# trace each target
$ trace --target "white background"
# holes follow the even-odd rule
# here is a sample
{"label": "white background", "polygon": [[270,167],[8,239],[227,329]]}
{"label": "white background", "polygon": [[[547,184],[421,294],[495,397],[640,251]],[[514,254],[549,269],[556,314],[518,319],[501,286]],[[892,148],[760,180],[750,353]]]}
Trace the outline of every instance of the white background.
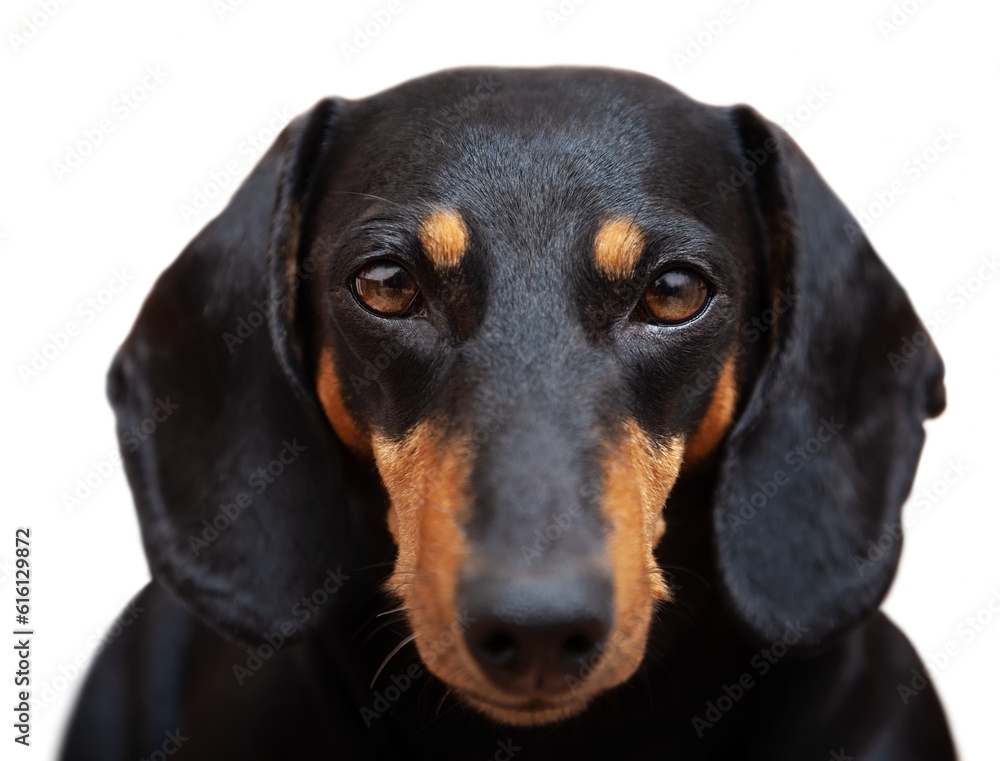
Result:
{"label": "white background", "polygon": [[[34,711],[33,746],[27,751],[11,743],[12,660],[3,635],[0,758],[51,759],[82,680],[73,663],[89,661],[97,639],[148,576],[126,480],[117,463],[89,496],[68,507],[65,500],[116,451],[112,415],[104,398],[104,372],[156,277],[223,203],[259,153],[247,139],[259,134],[266,144],[274,114],[298,114],[327,93],[357,98],[425,72],[458,65],[598,64],[644,71],[674,84],[696,98],[716,105],[744,101],[787,126],[851,209],[892,201],[867,232],[926,320],[935,319],[934,337],[946,361],[949,405],[944,417],[932,423],[915,488],[939,490],[934,502],[909,499],[911,520],[901,570],[885,606],[927,660],[953,642],[952,655],[935,677],[965,759],[996,759],[1000,617],[984,610],[995,593],[1000,607],[997,371],[1000,277],[977,281],[982,257],[997,257],[998,89],[1000,5],[970,0],[854,0],[820,4],[778,0],[663,4],[624,1],[464,3],[433,0],[328,4],[247,0],[225,13],[223,2],[69,2],[48,19],[41,2],[14,1],[0,10],[0,125],[0,243],[4,280],[1,303],[4,331],[2,384],[4,493],[0,531],[0,631],[11,631],[13,528],[32,526],[35,691],[49,700]],[[82,328],[37,375],[25,380],[18,370],[71,320]],[[106,118],[112,128],[69,174],[54,166]],[[232,161],[236,170],[226,189],[192,217],[181,212]],[[356,55],[345,51],[374,10],[390,21]],[[934,156],[934,138],[942,128],[958,136]],[[978,631],[958,627],[976,613],[993,620]],[[102,292],[121,270],[129,280],[117,295]],[[918,172],[911,158],[926,151],[935,159]],[[86,300],[111,297],[99,312],[87,313]],[[130,108],[120,97],[137,87],[142,100]],[[969,470],[955,479],[952,461]],[[145,76],[158,67],[162,81]]]}

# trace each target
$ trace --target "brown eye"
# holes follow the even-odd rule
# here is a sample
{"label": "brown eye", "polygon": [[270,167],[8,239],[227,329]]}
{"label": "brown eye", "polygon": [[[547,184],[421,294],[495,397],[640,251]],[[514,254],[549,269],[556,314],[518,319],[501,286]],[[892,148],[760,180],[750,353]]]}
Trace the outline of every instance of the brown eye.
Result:
{"label": "brown eye", "polygon": [[368,265],[356,273],[354,281],[354,291],[357,298],[363,305],[379,315],[393,317],[400,316],[406,312],[416,299],[419,290],[413,277],[405,268],[391,261],[381,260]]}
{"label": "brown eye", "polygon": [[704,279],[694,271],[686,269],[673,269],[662,273],[652,282],[643,295],[643,300],[651,315],[657,322],[665,324],[677,324],[688,320],[697,315],[707,301],[709,288]]}

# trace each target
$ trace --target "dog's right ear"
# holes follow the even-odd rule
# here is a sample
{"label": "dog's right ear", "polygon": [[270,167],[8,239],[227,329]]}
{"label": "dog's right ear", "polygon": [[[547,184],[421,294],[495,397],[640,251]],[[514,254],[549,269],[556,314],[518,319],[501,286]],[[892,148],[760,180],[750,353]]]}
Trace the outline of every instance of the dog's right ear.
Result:
{"label": "dog's right ear", "polygon": [[159,279],[109,371],[108,394],[116,413],[125,467],[137,507],[146,553],[154,576],[209,624],[226,634],[254,642],[274,630],[294,639],[335,606],[335,600],[305,623],[291,611],[298,601],[337,579],[338,567],[351,563],[343,446],[333,435],[303,368],[300,339],[294,328],[295,292],[300,230],[318,191],[344,102],[328,98],[288,125],[235,194],[226,209],[203,229]]}
{"label": "dog's right ear", "polygon": [[[764,644],[784,640],[791,651],[805,652],[820,649],[860,624],[876,611],[891,583],[901,552],[900,510],[912,484],[924,438],[923,422],[944,410],[943,362],[902,287],[880,260],[858,224],[789,135],[747,107],[735,107],[729,112],[742,154],[754,169],[748,187],[759,214],[769,279],[765,302],[774,318],[770,346],[761,348],[764,363],[742,412],[728,438],[716,490],[714,519],[717,562],[729,603],[754,638]],[[886,535],[892,541],[877,562],[865,561],[869,546]],[[920,346],[909,359],[893,360],[907,336]]]}

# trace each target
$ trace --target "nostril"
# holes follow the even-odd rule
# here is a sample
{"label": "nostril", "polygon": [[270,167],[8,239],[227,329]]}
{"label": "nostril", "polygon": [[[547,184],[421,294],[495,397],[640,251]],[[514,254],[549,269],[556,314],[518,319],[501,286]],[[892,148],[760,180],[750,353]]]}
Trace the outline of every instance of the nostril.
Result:
{"label": "nostril", "polygon": [[582,633],[578,633],[570,636],[563,642],[560,648],[560,652],[563,657],[571,660],[575,660],[589,656],[597,649],[597,643],[589,635]]}
{"label": "nostril", "polygon": [[472,647],[478,659],[497,668],[506,668],[512,666],[517,659],[518,651],[518,642],[508,633],[501,630],[493,630],[486,635],[484,639],[477,642],[472,642]]}

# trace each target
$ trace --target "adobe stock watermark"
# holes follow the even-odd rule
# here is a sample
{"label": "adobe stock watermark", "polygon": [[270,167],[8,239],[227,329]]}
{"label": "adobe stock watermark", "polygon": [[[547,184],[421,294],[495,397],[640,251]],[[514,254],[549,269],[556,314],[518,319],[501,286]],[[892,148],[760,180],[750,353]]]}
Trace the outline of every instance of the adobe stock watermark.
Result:
{"label": "adobe stock watermark", "polygon": [[15,563],[12,557],[6,555],[0,562],[0,589],[6,584],[7,580],[13,577],[15,568]]}
{"label": "adobe stock watermark", "polygon": [[384,341],[378,345],[379,352],[370,358],[363,359],[363,369],[362,374],[350,373],[349,380],[355,393],[359,393],[364,389],[378,381],[381,375],[402,352],[402,346]]}
{"label": "adobe stock watermark", "polygon": [[143,756],[139,761],[166,761],[167,758],[177,753],[183,744],[191,738],[181,734],[181,730],[178,728],[172,731],[166,731],[164,735],[164,739],[158,750],[155,750],[147,756]]}
{"label": "adobe stock watermark", "polygon": [[[267,330],[269,318],[278,305],[270,298],[250,301],[253,308],[249,313],[238,317],[231,330],[223,333],[222,339],[231,355],[235,351],[260,328]],[[319,268],[320,257],[327,252],[332,244],[327,237],[315,242],[312,252],[304,258],[295,271],[293,279],[289,286],[291,292],[297,292],[303,283],[309,279]]]}
{"label": "adobe stock watermark", "polygon": [[338,567],[336,571],[327,568],[323,583],[310,594],[301,598],[290,607],[291,618],[281,622],[276,630],[262,634],[263,644],[246,648],[247,658],[244,664],[233,664],[232,670],[239,686],[243,686],[246,680],[255,675],[284,645],[292,637],[316,615],[320,613],[323,608],[351,577],[345,573]]}
{"label": "adobe stock watermark", "polygon": [[158,64],[146,66],[143,76],[132,86],[121,92],[110,104],[110,115],[101,118],[94,124],[83,129],[78,137],[66,145],[63,158],[52,162],[52,169],[57,181],[61,183],[81,166],[115,130],[117,125],[126,121],[141,104],[146,101],[150,94],[158,90],[169,74]]}
{"label": "adobe stock watermark", "polygon": [[900,522],[884,523],[878,536],[867,541],[867,548],[864,555],[856,554],[852,558],[858,573],[862,576],[885,559],[892,548],[902,540],[903,528],[909,529],[919,521],[920,517],[928,513],[933,505],[937,504],[972,470],[972,466],[966,463],[963,458],[951,458],[942,476],[912,492],[919,497],[912,504],[913,509],[905,509]]}
{"label": "adobe stock watermark", "polygon": [[68,4],[70,0],[37,0],[36,5],[37,9],[28,16],[21,17],[22,24],[17,30],[8,32],[7,38],[14,52],[18,53],[40,34],[41,30],[47,27],[57,15],[59,15],[63,7]]}
{"label": "adobe stock watermark", "polygon": [[776,138],[770,137],[764,140],[760,147],[749,149],[739,164],[730,164],[730,174],[726,181],[720,180],[716,182],[716,190],[720,200],[725,200],[728,196],[737,194],[739,190],[757,174],[780,149]]}
{"label": "adobe stock watermark", "polygon": [[238,347],[243,345],[246,340],[250,338],[257,329],[268,326],[269,318],[276,306],[271,298],[260,300],[252,300],[251,304],[255,308],[245,315],[237,317],[234,328],[222,334],[222,339],[231,355],[235,353]]}
{"label": "adobe stock watermark", "polygon": [[86,674],[89,665],[129,627],[146,609],[140,606],[133,600],[129,602],[125,609],[115,620],[107,631],[90,635],[86,640],[84,652],[80,653],[74,660],[58,667],[59,674],[48,681],[42,682],[33,693],[31,702],[33,711],[43,711],[53,705],[70,687],[78,678]]}
{"label": "adobe stock watermark", "polygon": [[[731,346],[722,348],[714,352],[706,368],[701,369],[694,378],[685,383],[683,393],[688,398],[699,396],[714,388],[725,364],[731,359],[737,359],[750,350],[751,346],[770,332],[780,317],[794,307],[799,298],[790,286],[784,289],[776,291],[772,306],[765,309],[759,314],[747,319],[740,325],[739,332],[744,340],[735,343]],[[727,306],[723,313],[732,315],[733,310]]]}
{"label": "adobe stock watermark", "polygon": [[[200,535],[189,535],[188,540],[189,546],[193,554],[198,557],[252,505],[253,499],[249,492],[241,491],[235,497],[232,502],[220,504],[218,511],[210,521],[206,519],[202,521],[203,528]],[[286,440],[282,442],[283,446],[274,459],[253,471],[247,479],[247,485],[258,495],[263,494],[271,483],[281,476],[290,467],[307,448],[297,443],[297,439],[293,438],[290,442]]]}
{"label": "adobe stock watermark", "polygon": [[[745,497],[741,497],[736,512],[726,512],[726,520],[731,532],[735,532],[755,517],[779,492],[781,488],[791,483],[791,475],[783,469],[777,469],[768,480],[762,482],[758,479],[753,484],[758,488],[750,496],[749,500]],[[836,422],[834,417],[820,419],[815,435],[789,450],[784,457],[785,463],[790,466],[793,473],[799,472],[809,465],[815,458],[843,428],[845,424]]]}
{"label": "adobe stock watermark", "polygon": [[949,459],[945,470],[940,476],[913,489],[911,496],[916,498],[909,506],[908,513],[912,513],[914,517],[910,523],[904,522],[904,526],[908,527],[916,522],[917,517],[927,514],[933,507],[941,502],[957,484],[964,480],[965,476],[972,472],[973,466],[967,463],[963,457]]}
{"label": "adobe stock watermark", "polygon": [[546,10],[544,15],[551,31],[556,31],[559,26],[569,20],[577,11],[582,6],[586,4],[589,0],[561,0],[557,4],[550,7]]}
{"label": "adobe stock watermark", "polygon": [[[74,482],[73,486],[62,493],[61,502],[64,509],[71,515],[84,505],[106,483],[121,470],[122,458],[117,449],[109,453],[106,458],[91,463],[91,468]],[[131,453],[137,451],[141,445],[156,433],[160,426],[168,420],[180,407],[168,397],[156,398],[154,406],[149,415],[130,427],[120,436],[121,446]]]}
{"label": "adobe stock watermark", "polygon": [[618,653],[636,647],[626,632],[633,629],[638,622],[645,626],[645,622],[633,615],[629,615],[627,619],[620,625],[616,626],[610,638],[595,651],[576,659],[578,667],[576,674],[565,674],[563,678],[565,683],[570,691],[578,691],[584,688],[589,680],[597,673],[601,665],[607,662]]}
{"label": "adobe stock watermark", "polygon": [[468,117],[473,116],[483,103],[487,102],[502,85],[495,79],[492,74],[478,76],[474,87],[467,94],[452,105],[443,109],[436,114],[435,127],[432,132],[419,134],[412,143],[412,150],[415,156],[447,148],[452,145],[454,127],[464,122]]}
{"label": "adobe stock watermark", "polygon": [[[367,728],[371,728],[374,722],[390,711],[397,702],[428,673],[427,670],[440,658],[453,652],[455,646],[462,638],[467,630],[477,619],[471,616],[463,608],[444,631],[429,641],[421,644],[420,659],[411,661],[403,672],[391,675],[388,680],[389,685],[380,690],[372,690],[373,700],[371,706],[359,706],[359,713]],[[393,657],[402,647],[414,639],[416,635],[410,635],[399,644],[389,657]]]}
{"label": "adobe stock watermark", "polygon": [[503,425],[508,420],[510,416],[509,410],[505,407],[499,407],[492,410],[484,417],[478,421],[470,439],[469,446],[471,453],[475,453],[490,440],[490,439]]}
{"label": "adobe stock watermark", "polygon": [[913,668],[910,672],[910,680],[896,684],[897,694],[904,705],[917,698],[930,684],[930,678],[935,678],[950,665],[985,631],[1000,621],[1000,589],[995,588],[990,591],[990,596],[983,605],[962,620],[957,626],[955,632],[957,636],[949,640],[941,647],[932,651],[925,657],[921,654],[926,669]]}
{"label": "adobe stock watermark", "polygon": [[496,745],[496,749],[492,758],[495,761],[512,761],[518,751],[524,750],[521,746],[515,745],[513,738],[509,738],[505,741],[500,739]]}
{"label": "adobe stock watermark", "polygon": [[245,0],[213,0],[212,7],[218,20],[223,21],[229,15],[244,5]]}
{"label": "adobe stock watermark", "polygon": [[703,715],[692,716],[692,725],[699,738],[703,738],[706,732],[720,723],[728,712],[751,690],[757,685],[758,679],[767,675],[777,663],[788,654],[789,648],[799,642],[803,636],[809,629],[796,620],[795,624],[786,621],[784,632],[780,638],[753,656],[750,661],[751,670],[744,672],[731,684],[723,684],[720,695],[715,699],[706,701],[706,709]]}
{"label": "adobe stock watermark", "polygon": [[357,56],[363,51],[387,29],[396,17],[403,12],[403,0],[390,0],[383,7],[371,11],[368,18],[356,26],[350,38],[340,43],[340,49],[346,63],[350,65]]}
{"label": "adobe stock watermark", "polygon": [[80,337],[86,328],[94,322],[115,300],[135,278],[124,269],[113,269],[106,285],[91,295],[81,300],[74,311],[75,319],[64,322],[62,328],[47,332],[45,341],[35,348],[28,359],[17,365],[17,372],[26,388]]}
{"label": "adobe stock watermark", "polygon": [[224,191],[231,187],[235,188],[237,182],[274,141],[281,131],[295,116],[284,107],[276,107],[271,110],[268,120],[262,127],[246,135],[237,147],[237,157],[230,159],[220,166],[208,172],[208,178],[200,184],[178,208],[182,221],[187,222],[196,219],[213,206],[213,202],[223,197]]}
{"label": "adobe stock watermark", "polygon": [[729,4],[736,8],[726,7],[710,18],[703,21],[699,29],[687,36],[685,46],[680,50],[676,50],[672,55],[672,59],[678,71],[682,72],[700,58],[725,32],[737,19],[740,13],[744,12],[750,7],[750,0],[734,0]]}
{"label": "adobe stock watermark", "polygon": [[933,312],[921,317],[924,327],[909,336],[901,336],[897,350],[888,352],[886,358],[894,373],[898,373],[908,362],[919,354],[919,350],[927,346],[930,342],[931,336],[937,335],[943,327],[949,325],[954,315],[960,312],[984,290],[985,286],[991,283],[1000,271],[1000,264],[997,253],[980,257],[979,264],[975,272],[947,292],[945,299],[947,306],[937,308]]}
{"label": "adobe stock watermark", "polygon": [[373,692],[374,699],[371,706],[360,706],[359,712],[367,728],[371,728],[372,724],[391,709],[394,704],[412,687],[427,674],[420,661],[415,660],[410,663],[404,672],[391,675],[389,679],[390,684],[382,690]]}
{"label": "adobe stock watermark", "polygon": [[529,567],[537,560],[541,559],[544,553],[548,551],[569,529],[575,520],[583,514],[583,507],[581,503],[573,503],[562,512],[550,514],[551,521],[544,527],[535,531],[533,545],[522,544],[520,548],[524,562]]}
{"label": "adobe stock watermark", "polygon": [[796,135],[812,118],[819,111],[827,104],[834,94],[831,88],[824,84],[810,86],[809,95],[798,105],[792,109],[783,113],[776,123],[792,136]]}
{"label": "adobe stock watermark", "polygon": [[69,515],[73,515],[87,503],[97,492],[102,487],[122,470],[122,459],[118,449],[110,451],[107,456],[101,459],[91,461],[89,470],[76,478],[71,487],[63,491],[60,497],[60,502]]}
{"label": "adobe stock watermark", "polygon": [[862,239],[865,231],[870,230],[921,178],[925,176],[956,143],[961,137],[953,127],[947,126],[939,129],[925,147],[905,160],[901,167],[901,175],[882,188],[875,191],[871,199],[852,212],[860,227],[852,222],[844,223],[843,230],[851,242]]}
{"label": "adobe stock watermark", "polygon": [[579,491],[579,497],[564,510],[558,512],[554,511],[548,516],[550,520],[544,527],[535,530],[532,537],[531,544],[522,544],[520,550],[525,564],[530,567],[555,545],[571,528],[574,522],[583,515],[584,505],[589,503],[600,492],[594,483],[586,483]]}
{"label": "adobe stock watermark", "polygon": [[903,0],[903,2],[893,4],[887,17],[880,18],[876,24],[883,41],[888,41],[891,37],[902,29],[919,10],[925,6],[927,0]]}

